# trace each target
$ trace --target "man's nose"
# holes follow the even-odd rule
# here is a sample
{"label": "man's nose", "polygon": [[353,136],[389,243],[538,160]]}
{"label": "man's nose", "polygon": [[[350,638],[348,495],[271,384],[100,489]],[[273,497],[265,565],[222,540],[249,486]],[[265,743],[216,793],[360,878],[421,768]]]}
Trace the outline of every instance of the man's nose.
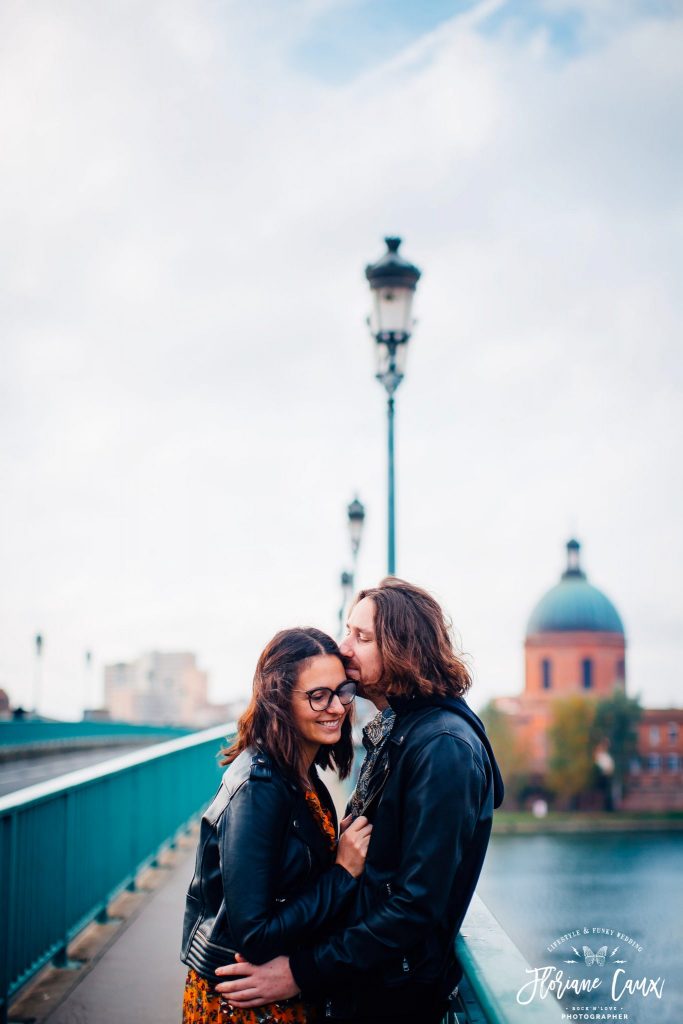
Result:
{"label": "man's nose", "polygon": [[353,652],[353,648],[349,636],[346,636],[340,644],[340,652],[346,656],[351,656]]}

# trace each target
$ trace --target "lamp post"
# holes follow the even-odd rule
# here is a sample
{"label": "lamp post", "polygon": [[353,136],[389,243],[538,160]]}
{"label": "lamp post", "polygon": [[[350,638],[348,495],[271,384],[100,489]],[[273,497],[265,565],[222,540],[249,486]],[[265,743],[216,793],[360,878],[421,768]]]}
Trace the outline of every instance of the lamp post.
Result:
{"label": "lamp post", "polygon": [[387,394],[388,457],[388,575],[395,575],[395,480],[394,457],[394,394],[404,376],[408,345],[414,323],[412,316],[412,302],[421,271],[397,253],[402,240],[397,237],[384,238],[388,249],[377,262],[367,266],[365,272],[373,298],[372,312],[368,324],[376,345],[377,372],[376,377],[383,385]]}
{"label": "lamp post", "polygon": [[339,627],[338,636],[340,641],[343,635],[345,610],[353,593],[354,587],[358,553],[360,546],[365,516],[365,508],[356,495],[347,507],[347,515],[352,557],[352,571],[342,571],[340,579],[342,591],[342,602],[339,612]]}
{"label": "lamp post", "polygon": [[34,706],[33,713],[34,717],[38,717],[39,713],[39,708],[42,697],[42,669],[43,637],[40,633],[35,636],[35,654],[34,677],[34,687],[33,702]]}
{"label": "lamp post", "polygon": [[344,631],[344,620],[345,610],[353,592],[353,577],[351,573],[345,570],[341,572],[340,580],[342,592],[342,601],[338,615],[339,619],[338,630],[338,639],[341,643]]}
{"label": "lamp post", "polygon": [[365,516],[365,508],[356,495],[353,500],[349,504],[347,508],[347,513],[351,545],[353,569],[352,570],[352,583],[354,582],[358,553],[360,546]]}
{"label": "lamp post", "polygon": [[93,709],[95,705],[92,681],[92,652],[86,649],[84,660],[84,695],[83,720],[86,720],[86,713],[89,709]]}

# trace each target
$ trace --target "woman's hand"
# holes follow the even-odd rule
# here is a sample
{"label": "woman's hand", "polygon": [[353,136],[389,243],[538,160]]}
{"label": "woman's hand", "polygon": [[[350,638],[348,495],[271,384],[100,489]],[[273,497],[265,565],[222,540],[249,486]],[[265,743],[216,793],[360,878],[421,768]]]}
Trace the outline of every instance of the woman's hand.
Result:
{"label": "woman's hand", "polygon": [[354,878],[358,878],[363,872],[371,833],[373,827],[365,816],[360,816],[345,827],[342,821],[343,832],[340,838],[337,850],[336,863],[345,868]]}

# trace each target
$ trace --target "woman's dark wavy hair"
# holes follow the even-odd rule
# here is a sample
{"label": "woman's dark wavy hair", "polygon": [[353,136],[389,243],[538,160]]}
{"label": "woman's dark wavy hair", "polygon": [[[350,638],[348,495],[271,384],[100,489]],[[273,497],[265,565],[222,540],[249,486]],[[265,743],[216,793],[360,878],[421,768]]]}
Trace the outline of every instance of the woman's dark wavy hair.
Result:
{"label": "woman's dark wavy hair", "polygon": [[454,697],[463,696],[471,685],[471,677],[465,662],[454,649],[451,623],[436,600],[426,590],[395,577],[385,577],[376,588],[361,590],[356,598],[355,603],[367,597],[375,603],[374,630],[383,665],[382,682],[389,696],[410,697],[416,694],[427,696],[437,695]]}
{"label": "woman's dark wavy hair", "polygon": [[[297,778],[302,776],[302,752],[300,736],[292,715],[292,692],[297,686],[301,672],[313,658],[322,655],[331,655],[338,658],[345,667],[346,661],[335,641],[325,633],[313,627],[282,630],[268,643],[259,658],[255,671],[251,701],[239,720],[236,740],[222,752],[221,765],[230,764],[246,748],[252,746],[267,752],[284,772]],[[340,741],[332,746],[321,745],[314,763],[323,768],[335,767],[342,779],[348,776],[353,761],[352,728],[352,710],[343,721]]]}

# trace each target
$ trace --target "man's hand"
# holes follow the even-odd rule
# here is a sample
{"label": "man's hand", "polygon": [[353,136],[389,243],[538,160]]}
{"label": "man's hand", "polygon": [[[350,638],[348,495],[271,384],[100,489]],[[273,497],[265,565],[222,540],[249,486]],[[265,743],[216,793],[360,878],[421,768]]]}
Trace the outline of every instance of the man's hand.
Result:
{"label": "man's hand", "polygon": [[243,1008],[257,1006],[293,997],[299,993],[299,988],[290,970],[288,957],[280,956],[262,965],[252,965],[236,954],[237,963],[217,968],[215,974],[228,979],[215,987],[232,1006]]}

